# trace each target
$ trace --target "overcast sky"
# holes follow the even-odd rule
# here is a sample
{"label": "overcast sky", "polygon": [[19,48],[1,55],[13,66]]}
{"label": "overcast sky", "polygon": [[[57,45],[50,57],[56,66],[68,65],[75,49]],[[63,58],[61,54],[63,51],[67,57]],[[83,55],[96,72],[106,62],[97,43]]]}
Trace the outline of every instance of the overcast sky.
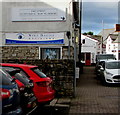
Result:
{"label": "overcast sky", "polygon": [[[116,23],[118,23],[118,11],[120,14],[120,0],[100,0],[102,2],[99,2],[99,0],[86,0],[82,0],[82,6],[83,4],[82,11],[82,34],[83,32],[87,32],[91,31],[95,33],[93,34],[98,34],[103,28],[104,26],[104,29],[114,28]],[[20,2],[25,1],[23,2],[28,1],[34,2],[38,1],[42,1],[57,2],[62,2],[66,0],[0,0],[1,1],[18,1]],[[102,20],[104,24],[102,26]],[[79,1],[81,0],[77,0],[75,1]],[[119,6],[119,8],[117,7]],[[119,2],[119,5],[118,4]],[[120,24],[120,21],[119,22]]]}
{"label": "overcast sky", "polygon": [[[113,28],[116,26],[114,25],[118,23],[118,13],[120,9],[120,8],[118,10],[118,7],[120,4],[118,5],[119,2],[82,2],[82,34],[83,32],[87,32],[91,31],[95,33],[93,34],[98,34],[102,29],[102,28],[106,29]],[[103,20],[103,25],[102,23]]]}

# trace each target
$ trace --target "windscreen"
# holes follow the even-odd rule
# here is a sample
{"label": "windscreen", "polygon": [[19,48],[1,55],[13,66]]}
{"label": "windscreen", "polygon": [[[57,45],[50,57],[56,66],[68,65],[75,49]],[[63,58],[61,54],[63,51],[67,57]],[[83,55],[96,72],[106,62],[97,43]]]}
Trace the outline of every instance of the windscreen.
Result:
{"label": "windscreen", "polygon": [[114,55],[98,55],[97,58],[98,60],[107,59],[115,59]]}
{"label": "windscreen", "polygon": [[120,69],[120,62],[107,62],[106,64],[106,68],[109,69]]}

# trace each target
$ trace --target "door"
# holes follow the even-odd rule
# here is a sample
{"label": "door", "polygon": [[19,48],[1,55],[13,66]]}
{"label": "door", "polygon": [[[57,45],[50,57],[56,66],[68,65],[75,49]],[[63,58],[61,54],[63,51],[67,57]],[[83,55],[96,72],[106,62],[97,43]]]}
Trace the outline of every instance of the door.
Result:
{"label": "door", "polygon": [[91,65],[91,53],[86,53],[86,56],[85,65]]}

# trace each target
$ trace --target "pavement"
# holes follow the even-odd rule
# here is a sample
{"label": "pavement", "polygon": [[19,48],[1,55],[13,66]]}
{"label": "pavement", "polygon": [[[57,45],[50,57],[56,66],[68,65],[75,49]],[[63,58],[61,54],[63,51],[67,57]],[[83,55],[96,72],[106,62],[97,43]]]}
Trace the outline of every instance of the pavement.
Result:
{"label": "pavement", "polygon": [[114,85],[107,86],[103,86],[100,81],[96,79],[96,75],[95,74],[93,65],[88,67],[86,66],[85,65],[83,75],[82,73],[80,77],[77,81],[76,93],[76,97],[72,99],[71,100],[70,108],[69,111],[68,115],[120,115],[120,87],[115,85],[113,86]]}

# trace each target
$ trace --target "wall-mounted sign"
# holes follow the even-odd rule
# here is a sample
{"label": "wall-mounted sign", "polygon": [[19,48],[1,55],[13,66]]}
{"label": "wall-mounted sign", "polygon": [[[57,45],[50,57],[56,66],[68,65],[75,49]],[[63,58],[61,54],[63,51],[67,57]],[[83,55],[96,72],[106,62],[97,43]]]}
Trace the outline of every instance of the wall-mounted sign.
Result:
{"label": "wall-mounted sign", "polygon": [[64,44],[64,33],[6,33],[6,44]]}
{"label": "wall-mounted sign", "polygon": [[12,21],[65,21],[66,19],[66,10],[65,8],[61,10],[62,9],[52,8],[20,8],[14,7],[16,8],[12,8]]}

